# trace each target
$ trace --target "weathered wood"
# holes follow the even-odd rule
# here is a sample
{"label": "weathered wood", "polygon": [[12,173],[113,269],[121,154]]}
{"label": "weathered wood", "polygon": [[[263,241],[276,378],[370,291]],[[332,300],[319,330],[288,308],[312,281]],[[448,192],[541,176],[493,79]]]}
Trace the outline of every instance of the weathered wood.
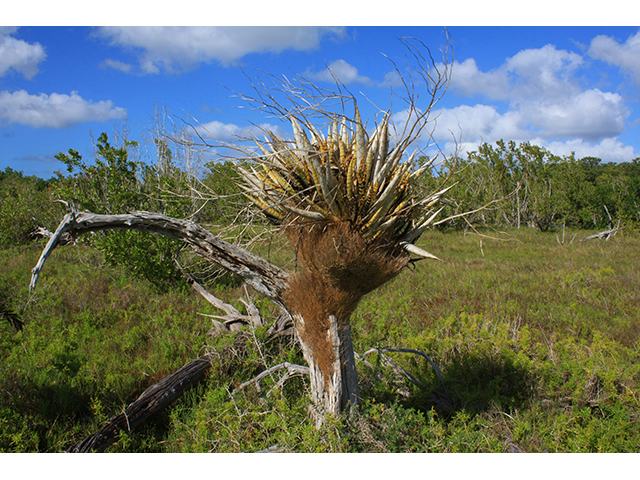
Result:
{"label": "weathered wood", "polygon": [[[234,395],[245,388],[253,384],[255,384],[258,391],[261,391],[260,383],[263,379],[280,371],[286,369],[286,373],[278,380],[272,390],[282,386],[287,380],[295,375],[309,375],[309,368],[305,366],[293,364],[285,362],[267,369],[254,378],[240,385],[233,390],[232,395]],[[269,396],[270,392],[266,395]]]}
{"label": "weathered wood", "polygon": [[276,319],[267,332],[268,336],[273,339],[284,336],[295,336],[295,330],[292,317],[286,309],[281,309]]}
{"label": "weathered wood", "polygon": [[620,221],[615,228],[611,228],[607,230],[581,239],[580,242],[595,239],[600,239],[604,238],[607,241],[619,231],[625,227],[620,227]]}
{"label": "weathered wood", "polygon": [[211,319],[214,327],[207,334],[214,336],[224,333],[236,331],[246,325],[262,326],[264,323],[259,311],[251,299],[245,283],[243,287],[247,300],[240,299],[247,309],[248,315],[241,314],[234,306],[223,301],[212,294],[201,285],[187,272],[183,268],[178,261],[174,259],[174,262],[180,270],[194,290],[202,296],[207,301],[216,308],[225,311],[226,315],[222,316],[218,315],[199,314]]}
{"label": "weathered wood", "polygon": [[205,356],[190,362],[164,379],[148,388],[132,403],[128,406],[124,412],[107,420],[106,425],[97,432],[67,450],[72,453],[102,452],[115,441],[117,434],[122,431],[129,432],[146,421],[150,416],[162,410],[182,395],[182,393],[203,379],[213,363],[210,356]]}
{"label": "weathered wood", "polygon": [[32,271],[30,290],[34,290],[40,273],[47,259],[67,232],[74,236],[95,231],[117,229],[145,231],[182,240],[194,249],[196,253],[208,261],[218,265],[242,277],[246,283],[275,302],[281,305],[281,297],[288,284],[288,274],[284,271],[260,257],[242,248],[220,239],[202,227],[190,221],[173,218],[161,214],[148,212],[135,212],[130,214],[112,215],[102,215],[84,212],[72,212],[66,215],[46,245],[37,264]]}
{"label": "weathered wood", "polygon": [[323,346],[315,342],[311,344],[306,337],[303,317],[295,313],[296,330],[304,358],[309,366],[312,399],[313,403],[311,412],[317,427],[321,426],[327,414],[337,416],[349,408],[357,406],[360,402],[360,395],[349,321],[339,323],[336,317],[332,315],[329,318],[329,328],[326,333],[328,341],[327,345],[332,351],[330,356],[333,360],[328,367],[319,362],[320,356],[327,357],[327,352],[322,351]]}

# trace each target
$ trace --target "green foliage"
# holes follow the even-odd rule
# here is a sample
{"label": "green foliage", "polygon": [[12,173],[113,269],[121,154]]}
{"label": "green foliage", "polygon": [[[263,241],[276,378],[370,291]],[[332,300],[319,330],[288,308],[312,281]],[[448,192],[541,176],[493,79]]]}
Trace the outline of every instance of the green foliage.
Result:
{"label": "green foliage", "polygon": [[[81,210],[101,214],[114,214],[127,213],[138,210],[156,211],[179,217],[188,216],[190,205],[185,201],[166,201],[161,196],[162,189],[183,189],[184,174],[171,164],[171,151],[163,144],[158,145],[162,172],[142,162],[130,160],[130,150],[138,146],[136,142],[125,140],[121,147],[110,145],[107,134],[103,133],[98,140],[94,165],[85,162],[77,151],[70,149],[68,154],[60,153],[55,158],[66,164],[70,177],[61,180],[56,194]],[[133,273],[152,282],[159,289],[185,287],[182,275],[172,262],[182,244],[177,240],[131,231],[110,231],[97,233],[89,239],[82,239],[103,252],[107,261],[113,265],[124,265]]]}
{"label": "green foliage", "polygon": [[53,192],[57,183],[55,179],[46,181],[34,176],[26,177],[20,172],[15,171],[7,166],[4,172],[0,171],[0,248],[6,248],[30,243],[33,239],[32,234],[37,227],[41,226],[50,229],[55,229],[60,214],[63,210],[62,206],[53,202],[54,198]]}
{"label": "green foliage", "polygon": [[197,297],[178,293],[159,294],[146,282],[136,280],[123,270],[104,264],[100,253],[84,246],[55,251],[48,269],[51,276],[32,297],[28,291],[30,268],[38,260],[39,248],[1,251],[0,256],[0,287],[25,324],[21,332],[0,318],[0,439],[0,451],[62,451],[99,428],[100,422],[119,412],[146,388],[200,354],[210,322],[195,312],[215,313]]}
{"label": "green foliage", "polygon": [[[420,388],[399,375],[374,352],[358,365],[363,402],[356,412],[341,419],[332,419],[318,431],[308,414],[308,378],[295,376],[276,388],[278,373],[231,396],[233,389],[279,362],[303,363],[301,352],[290,339],[268,340],[266,326],[213,339],[205,335],[211,323],[196,313],[219,314],[199,297],[184,293],[159,293],[121,268],[105,265],[100,253],[86,246],[55,250],[34,298],[27,291],[29,272],[39,253],[39,248],[0,251],[0,292],[7,306],[25,322],[22,332],[0,318],[0,450],[13,452],[61,451],[97,430],[105,419],[117,414],[145,388],[208,350],[216,360],[207,379],[167,410],[130,434],[121,434],[109,452],[252,452],[270,448],[293,452],[628,452],[640,449],[640,357],[640,331],[637,320],[639,265],[628,260],[640,246],[638,236],[620,235],[608,242],[557,243],[556,235],[530,229],[507,232],[509,241],[433,231],[423,235],[424,246],[446,261],[416,266],[363,300],[352,319],[354,349],[361,354],[372,347],[394,346],[423,350],[440,366],[447,395],[430,364],[420,356],[403,353],[385,353],[423,384]],[[238,287],[214,292],[240,309]],[[259,300],[262,313],[270,320],[278,313]]]}
{"label": "green foliage", "polygon": [[236,167],[232,161],[227,161],[223,163],[215,162],[209,162],[206,166],[207,170],[202,181],[202,186],[209,192],[217,198],[215,201],[211,202],[204,214],[202,220],[206,223],[228,225],[232,223],[239,211],[239,203],[245,203],[245,197],[241,195],[241,189],[238,187],[240,178]]}
{"label": "green foliage", "polygon": [[[288,339],[268,340],[265,327],[213,339],[205,335],[211,324],[197,313],[220,314],[204,301],[184,290],[161,291],[138,279],[144,277],[162,285],[181,285],[171,261],[180,245],[164,238],[133,232],[89,235],[78,247],[55,250],[35,297],[28,294],[29,275],[41,249],[25,246],[29,229],[38,224],[55,229],[63,208],[52,202],[57,196],[96,213],[120,213],[141,208],[194,219],[200,223],[225,226],[238,214],[236,174],[232,164],[212,164],[200,180],[202,188],[224,198],[204,204],[192,201],[190,180],[175,164],[174,154],[165,142],[156,141],[158,160],[154,167],[133,159],[136,144],[111,145],[106,135],[99,136],[95,164],[86,163],[75,150],[60,155],[71,175],[45,182],[8,169],[0,174],[0,415],[0,452],[59,452],[97,430],[105,419],[117,414],[145,388],[206,351],[218,358],[208,378],[173,406],[131,434],[120,435],[110,452],[257,451],[273,447],[290,452],[503,452],[507,451],[628,452],[640,449],[640,386],[639,265],[634,262],[640,243],[629,227],[610,242],[572,240],[591,232],[571,228],[603,227],[618,218],[631,227],[637,221],[640,163],[604,165],[596,158],[556,157],[538,146],[499,142],[496,147],[486,145],[463,161],[451,196],[459,201],[447,213],[452,214],[507,196],[505,200],[476,215],[473,222],[494,227],[536,225],[537,229],[508,229],[500,240],[448,231],[427,231],[419,244],[445,261],[418,265],[363,299],[352,319],[354,347],[360,354],[373,347],[405,347],[424,351],[442,368],[444,390],[432,366],[420,355],[385,353],[422,383],[422,388],[410,383],[374,353],[358,365],[364,403],[352,415],[329,421],[318,431],[308,415],[308,379],[296,376],[277,388],[278,374],[231,396],[233,389],[276,363],[303,363],[298,347]],[[218,285],[216,295],[242,309],[239,289],[232,283]],[[570,228],[563,243],[546,231],[563,222]],[[277,313],[268,300],[255,299],[267,320]],[[273,250],[277,240],[262,247],[264,257],[292,260]],[[425,181],[438,184],[440,172]]]}
{"label": "green foliage", "polygon": [[[603,228],[619,220],[630,226],[640,222],[640,170],[638,159],[628,163],[602,165],[599,158],[587,157],[577,160],[574,155],[559,157],[541,147],[527,143],[505,142],[501,140],[494,146],[484,143],[475,151],[468,154],[466,159],[455,157],[446,160],[444,168],[432,181],[435,185],[443,176],[451,174],[458,184],[449,194],[455,205],[444,213],[451,215],[473,210],[488,203],[490,207],[470,216],[471,223],[493,226],[535,226],[544,232],[558,224],[584,228]],[[463,220],[456,220],[451,225],[467,225]]]}
{"label": "green foliage", "polygon": [[[96,147],[96,156],[93,163],[86,162],[78,152],[72,149],[65,153],[58,154],[56,158],[67,165],[69,176],[65,178],[61,175],[56,191],[57,195],[81,210],[101,214],[119,214],[142,210],[158,212],[178,218],[190,218],[202,224],[228,224],[239,211],[232,199],[239,193],[235,181],[237,175],[230,164],[209,164],[209,171],[202,181],[195,179],[178,167],[174,162],[173,152],[165,141],[156,138],[155,143],[157,156],[155,166],[132,158],[138,143],[124,139],[122,146],[110,144],[107,134],[103,133],[99,138]],[[151,281],[160,291],[172,288],[185,288],[186,283],[173,261],[181,248],[181,242],[174,239],[132,231],[102,231],[82,240],[103,252],[107,261],[113,265],[123,265],[136,275]],[[194,182],[200,187],[217,196],[224,195],[223,199],[211,202],[205,197],[193,199]]]}

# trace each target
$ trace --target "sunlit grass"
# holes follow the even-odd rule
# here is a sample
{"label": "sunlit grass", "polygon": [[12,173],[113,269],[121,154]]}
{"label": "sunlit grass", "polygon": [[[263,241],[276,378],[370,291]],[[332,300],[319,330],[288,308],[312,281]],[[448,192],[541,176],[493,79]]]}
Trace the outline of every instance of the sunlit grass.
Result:
{"label": "sunlit grass", "polygon": [[[307,415],[308,391],[305,378],[297,377],[267,395],[277,378],[266,380],[260,393],[252,386],[230,398],[229,392],[267,367],[284,361],[303,363],[300,353],[290,339],[268,340],[265,327],[215,339],[206,336],[211,323],[199,313],[218,313],[190,291],[160,294],[148,283],[130,277],[124,270],[104,265],[99,254],[87,248],[56,249],[32,298],[28,292],[28,279],[40,248],[0,251],[0,300],[25,323],[21,332],[0,318],[0,450],[5,451],[61,451],[95,431],[110,416],[118,413],[148,386],[205,352],[213,352],[217,360],[207,380],[137,432],[120,436],[110,451],[255,451],[275,446],[284,451],[382,452],[387,451],[551,451],[636,451],[640,448],[639,263],[640,237],[620,233],[610,241],[578,241],[590,233],[581,231],[559,235],[526,229],[482,233],[498,240],[462,232],[427,232],[419,244],[443,260],[420,262],[362,300],[352,319],[354,348],[360,355],[372,347],[402,347],[423,350],[439,365],[449,398],[444,398],[434,370],[422,357],[400,353],[388,354],[425,385],[418,388],[383,364],[377,365],[376,353],[368,358],[374,368],[358,362],[363,401],[357,415],[329,422],[318,431]],[[271,251],[273,262],[291,269],[295,258],[273,244],[257,246],[262,256]],[[213,285],[215,294],[241,308],[239,287]],[[269,321],[277,312],[266,300],[254,298]]]}

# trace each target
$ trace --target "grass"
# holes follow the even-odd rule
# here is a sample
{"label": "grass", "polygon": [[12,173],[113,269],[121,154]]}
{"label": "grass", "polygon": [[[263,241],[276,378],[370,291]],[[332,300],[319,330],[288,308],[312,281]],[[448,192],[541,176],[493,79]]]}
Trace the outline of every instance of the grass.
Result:
{"label": "grass", "polygon": [[[632,452],[640,450],[640,291],[639,236],[618,234],[613,240],[578,242],[590,232],[579,232],[573,242],[558,243],[556,234],[524,229],[501,234],[484,232],[501,240],[454,232],[428,232],[419,244],[444,261],[422,262],[364,298],[352,317],[354,348],[360,354],[372,347],[402,347],[423,350],[441,367],[447,398],[433,369],[420,355],[385,353],[422,382],[423,388],[408,382],[373,355],[367,358],[373,367],[358,363],[363,403],[351,416],[330,421],[317,431],[309,417],[306,378],[294,377],[280,389],[270,390],[278,378],[266,379],[260,392],[251,386],[232,396],[229,391],[270,366],[285,361],[302,363],[301,354],[290,339],[268,340],[265,327],[215,339],[205,335],[211,324],[200,313],[218,313],[191,292],[158,293],[150,284],[132,278],[123,270],[105,265],[97,253],[86,248],[60,248],[47,263],[34,297],[28,295],[28,278],[39,254],[39,247],[0,251],[0,307],[25,323],[21,331],[11,322],[0,318],[0,451],[59,452],[99,429],[101,422],[120,411],[148,386],[205,352],[212,352],[218,359],[206,381],[187,393],[174,406],[129,435],[121,435],[109,452],[226,452],[257,451],[272,447],[289,452]],[[216,289],[217,295],[242,309],[237,285]],[[262,298],[256,302],[271,320],[275,311]]]}

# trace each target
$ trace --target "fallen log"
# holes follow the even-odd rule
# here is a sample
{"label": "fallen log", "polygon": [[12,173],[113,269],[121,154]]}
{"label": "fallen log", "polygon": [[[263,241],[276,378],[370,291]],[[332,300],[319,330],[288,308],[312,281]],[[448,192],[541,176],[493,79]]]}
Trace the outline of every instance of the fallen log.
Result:
{"label": "fallen log", "polygon": [[607,241],[612,237],[619,231],[625,227],[620,227],[620,223],[619,221],[615,228],[611,228],[607,230],[581,239],[580,242],[595,239],[600,239],[604,238]]}
{"label": "fallen log", "polygon": [[88,437],[79,443],[69,448],[66,452],[77,453],[102,452],[115,441],[117,434],[122,431],[129,432],[146,421],[150,416],[162,410],[178,398],[187,390],[203,379],[212,364],[212,358],[208,355],[199,358],[188,363],[172,374],[148,388],[132,403],[126,409],[123,413],[112,417],[107,421],[105,426],[96,433]]}

